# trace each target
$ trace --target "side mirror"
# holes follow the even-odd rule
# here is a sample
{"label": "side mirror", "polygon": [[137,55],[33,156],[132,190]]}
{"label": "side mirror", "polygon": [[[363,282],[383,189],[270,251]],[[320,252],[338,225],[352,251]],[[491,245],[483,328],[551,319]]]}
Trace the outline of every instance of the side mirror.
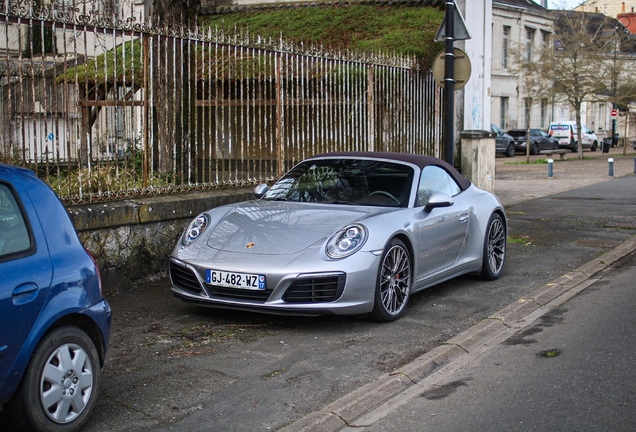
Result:
{"label": "side mirror", "polygon": [[454,200],[448,195],[444,193],[438,192],[434,192],[429,199],[429,200],[424,209],[427,212],[431,212],[434,208],[443,207],[449,207],[454,204]]}
{"label": "side mirror", "polygon": [[254,192],[253,192],[256,197],[260,199],[264,196],[264,195],[269,189],[268,185],[265,183],[261,183],[255,187]]}

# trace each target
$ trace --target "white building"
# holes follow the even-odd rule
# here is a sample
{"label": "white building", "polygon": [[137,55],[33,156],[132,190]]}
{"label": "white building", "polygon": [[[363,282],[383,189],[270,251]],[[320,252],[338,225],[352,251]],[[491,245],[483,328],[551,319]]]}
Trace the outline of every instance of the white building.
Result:
{"label": "white building", "polygon": [[[529,107],[525,104],[526,92],[522,73],[515,70],[514,56],[521,54],[528,59],[532,59],[542,44],[550,43],[553,30],[553,18],[549,11],[536,3],[526,0],[492,0],[492,56],[491,69],[492,73],[491,102],[491,115],[492,123],[505,130],[528,127],[546,129],[555,117],[552,99],[537,100]],[[525,124],[529,109],[530,125]]]}

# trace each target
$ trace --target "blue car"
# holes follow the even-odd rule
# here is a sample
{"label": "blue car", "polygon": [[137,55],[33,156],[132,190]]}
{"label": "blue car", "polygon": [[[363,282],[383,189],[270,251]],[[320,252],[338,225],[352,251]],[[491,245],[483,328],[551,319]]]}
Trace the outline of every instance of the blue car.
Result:
{"label": "blue car", "polygon": [[100,275],[96,263],[80,242],[65,208],[52,190],[29,170],[0,163],[0,400],[1,416],[16,429],[34,431],[75,431],[83,426],[95,405],[99,389],[101,368],[104,362],[108,346],[112,311],[102,294]]}

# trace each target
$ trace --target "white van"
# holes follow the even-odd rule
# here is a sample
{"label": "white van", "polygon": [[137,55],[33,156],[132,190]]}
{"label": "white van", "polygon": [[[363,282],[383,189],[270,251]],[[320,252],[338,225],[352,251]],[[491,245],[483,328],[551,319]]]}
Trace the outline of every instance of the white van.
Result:
{"label": "white van", "polygon": [[[567,148],[572,150],[572,152],[578,152],[577,132],[577,126],[575,121],[564,121],[562,122],[552,122],[548,130],[548,134],[558,140],[559,148]],[[598,141],[597,137],[593,131],[583,124],[581,136],[583,150],[588,148],[592,151],[596,151],[598,147]]]}

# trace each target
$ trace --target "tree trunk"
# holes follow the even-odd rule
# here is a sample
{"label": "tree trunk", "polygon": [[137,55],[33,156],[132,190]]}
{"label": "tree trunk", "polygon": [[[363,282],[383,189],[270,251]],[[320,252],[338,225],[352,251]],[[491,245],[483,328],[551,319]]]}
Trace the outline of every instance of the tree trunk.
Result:
{"label": "tree trunk", "polygon": [[[183,179],[187,170],[181,168],[187,166],[185,158],[190,153],[188,136],[192,135],[191,126],[191,103],[197,96],[190,93],[196,89],[196,76],[190,76],[193,70],[188,66],[190,61],[188,54],[187,40],[184,36],[166,37],[155,37],[153,48],[153,73],[154,79],[151,87],[153,92],[156,134],[153,144],[155,169],[164,175],[173,171]],[[161,34],[185,35],[197,28],[197,18],[201,0],[154,0],[154,21],[156,26],[167,30]]]}
{"label": "tree trunk", "polygon": [[583,159],[583,147],[581,137],[582,124],[581,121],[581,103],[576,104],[576,123],[577,125],[576,140],[578,144],[578,157],[579,159]]}

